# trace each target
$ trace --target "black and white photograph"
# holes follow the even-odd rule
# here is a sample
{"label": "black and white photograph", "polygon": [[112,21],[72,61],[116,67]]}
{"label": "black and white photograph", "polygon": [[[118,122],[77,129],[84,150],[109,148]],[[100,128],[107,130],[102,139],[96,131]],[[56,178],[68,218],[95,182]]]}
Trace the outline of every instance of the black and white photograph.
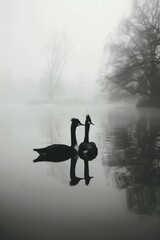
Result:
{"label": "black and white photograph", "polygon": [[0,0],[0,240],[160,240],[160,235],[160,0]]}

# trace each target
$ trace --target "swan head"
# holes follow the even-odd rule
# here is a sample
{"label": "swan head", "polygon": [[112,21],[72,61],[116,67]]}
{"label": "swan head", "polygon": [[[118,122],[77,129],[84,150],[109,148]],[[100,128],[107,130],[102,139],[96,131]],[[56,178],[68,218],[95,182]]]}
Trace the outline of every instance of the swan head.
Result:
{"label": "swan head", "polygon": [[76,127],[80,126],[84,126],[84,124],[83,124],[78,120],[80,119],[72,118],[71,120],[72,124]]}
{"label": "swan head", "polygon": [[92,121],[89,115],[86,115],[86,122],[87,124],[91,124],[94,125],[92,122]]}

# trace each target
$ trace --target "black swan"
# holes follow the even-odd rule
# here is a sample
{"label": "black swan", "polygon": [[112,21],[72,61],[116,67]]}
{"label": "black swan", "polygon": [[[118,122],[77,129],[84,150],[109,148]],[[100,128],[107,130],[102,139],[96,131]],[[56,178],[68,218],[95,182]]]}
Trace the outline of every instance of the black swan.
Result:
{"label": "black swan", "polygon": [[80,157],[80,158],[84,160],[84,171],[85,181],[86,185],[88,185],[92,177],[89,176],[89,165],[88,161],[95,159],[98,154],[98,150],[95,143],[93,142],[89,142],[89,134],[90,124],[94,125],[91,120],[90,116],[88,115],[86,116],[85,127],[85,134],[84,141],[80,144],[79,148],[79,152],[78,153]]}
{"label": "black swan", "polygon": [[40,154],[37,159],[33,160],[33,162],[41,162],[45,161],[54,162],[60,162],[65,161],[71,158],[73,159],[77,159],[78,151],[78,147],[76,137],[76,128],[79,126],[84,126],[78,119],[74,118],[72,118],[71,121],[71,146],[66,145],[62,144],[55,144],[48,146],[44,148],[36,149],[32,149],[35,151],[39,153]]}
{"label": "black swan", "polygon": [[98,150],[95,143],[93,142],[89,142],[89,134],[90,124],[94,125],[91,120],[90,116],[88,115],[86,116],[85,127],[85,135],[84,140],[79,146],[79,155],[81,159],[89,161],[94,160],[92,159],[96,158],[97,154],[98,154]]}

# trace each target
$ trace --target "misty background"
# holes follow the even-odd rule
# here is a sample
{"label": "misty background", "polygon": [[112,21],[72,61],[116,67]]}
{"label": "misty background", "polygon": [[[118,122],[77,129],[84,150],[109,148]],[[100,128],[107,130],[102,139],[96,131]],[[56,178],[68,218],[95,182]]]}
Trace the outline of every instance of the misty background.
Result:
{"label": "misty background", "polygon": [[47,98],[45,90],[46,82],[45,72],[47,71],[47,61],[45,53],[45,49],[51,37],[64,34],[67,38],[70,45],[70,49],[62,72],[58,80],[58,87],[54,98],[61,102],[69,100],[92,102],[101,98],[100,86],[97,82],[103,64],[104,54],[104,45],[109,34],[116,30],[122,17],[130,15],[131,4],[131,0],[75,0],[19,0],[0,0],[0,29],[1,33],[0,44],[0,103],[18,103],[41,102],[46,101]]}
{"label": "misty background", "polygon": [[[7,240],[27,240],[74,239],[95,240],[99,239],[122,240],[132,239],[145,240],[160,239],[159,223],[160,215],[160,109],[160,82],[160,0],[4,0],[0,0],[0,134],[0,194],[0,239]],[[90,125],[89,140],[95,143],[98,149],[98,157],[89,163],[89,173],[92,178],[86,187],[84,161],[79,157],[76,166],[76,176],[81,179],[75,186],[70,186],[70,161],[33,163],[38,156],[33,148],[43,148],[53,144],[71,144],[71,118],[78,118],[83,124],[89,113],[94,126]],[[85,128],[79,127],[76,131],[78,145],[84,142]],[[137,97],[141,100],[139,107],[125,106]],[[114,102],[115,96],[118,103]]]}

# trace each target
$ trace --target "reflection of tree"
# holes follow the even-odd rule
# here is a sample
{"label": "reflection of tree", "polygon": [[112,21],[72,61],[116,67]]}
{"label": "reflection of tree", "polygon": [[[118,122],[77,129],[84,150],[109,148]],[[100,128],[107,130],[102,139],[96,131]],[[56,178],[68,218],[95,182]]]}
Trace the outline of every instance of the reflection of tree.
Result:
{"label": "reflection of tree", "polygon": [[127,202],[129,210],[130,210],[138,214],[149,215],[155,215],[160,216],[160,190],[157,186],[157,188],[150,186],[139,185],[132,188],[128,188],[127,191]]}
{"label": "reflection of tree", "polygon": [[160,125],[157,124],[154,119],[153,119],[148,120],[146,116],[146,118],[142,118],[138,121],[137,122],[133,122],[124,127],[120,127],[116,129],[115,129],[110,133],[112,136],[113,143],[112,144],[112,155],[109,159],[108,165],[112,165],[125,166],[139,164],[147,163],[150,164],[154,163],[157,158],[158,162],[160,159]]}
{"label": "reflection of tree", "polygon": [[159,119],[153,116],[150,118],[146,116],[141,118],[137,121],[132,121],[124,126],[111,130],[110,135],[106,139],[112,139],[112,143],[110,145],[111,148],[109,154],[107,166],[112,167],[114,175],[114,179],[118,188],[122,189],[126,189],[128,208],[136,213],[141,214],[147,214],[152,215],[152,214],[160,216],[160,209],[157,207],[160,206],[160,140],[160,124]]}
{"label": "reflection of tree", "polygon": [[[59,115],[57,111],[55,113],[55,109],[49,108],[43,123],[46,128],[45,133],[45,137],[44,135],[46,142],[46,146],[49,145],[57,143],[61,141],[61,120],[59,119]],[[47,162],[48,167],[49,166],[47,170],[47,175],[50,176],[51,176],[57,179],[64,184],[68,184],[69,180],[68,171],[69,167],[67,162],[56,163],[52,162],[53,163]]]}

